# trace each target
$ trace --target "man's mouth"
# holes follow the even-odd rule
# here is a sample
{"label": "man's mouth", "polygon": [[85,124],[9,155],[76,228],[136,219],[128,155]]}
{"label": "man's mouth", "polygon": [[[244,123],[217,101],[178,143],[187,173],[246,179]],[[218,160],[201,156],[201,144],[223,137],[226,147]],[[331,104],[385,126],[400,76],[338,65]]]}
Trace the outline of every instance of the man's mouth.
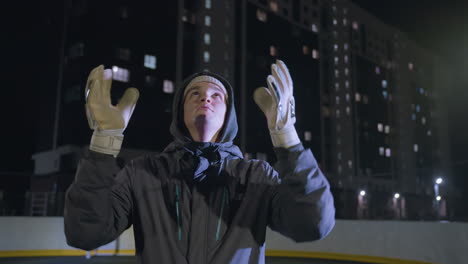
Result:
{"label": "man's mouth", "polygon": [[198,109],[202,109],[209,110],[213,112],[213,109],[207,105],[201,105],[203,106],[199,106]]}

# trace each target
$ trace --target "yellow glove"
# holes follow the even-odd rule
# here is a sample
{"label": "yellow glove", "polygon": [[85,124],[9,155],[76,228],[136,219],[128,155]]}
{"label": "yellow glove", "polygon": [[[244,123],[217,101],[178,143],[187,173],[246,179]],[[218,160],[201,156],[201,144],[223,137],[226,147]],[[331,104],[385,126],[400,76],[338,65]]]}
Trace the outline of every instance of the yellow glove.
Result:
{"label": "yellow glove", "polygon": [[119,102],[116,106],[112,105],[111,100],[112,71],[108,69],[105,70],[103,64],[92,70],[88,78],[85,91],[86,105],[85,105],[88,122],[91,129],[94,130],[90,145],[90,149],[97,152],[114,155],[115,157],[119,153],[123,139],[123,133],[129,122],[139,96],[139,91],[135,88],[128,88]]}
{"label": "yellow glove", "polygon": [[296,120],[295,113],[295,103],[293,95],[293,83],[287,67],[281,60],[277,60],[276,63],[271,65],[272,74],[267,77],[267,82],[268,88],[262,87],[256,89],[254,93],[254,100],[266,116],[272,142],[274,147],[280,147],[287,148],[299,144],[300,141],[294,126]]}

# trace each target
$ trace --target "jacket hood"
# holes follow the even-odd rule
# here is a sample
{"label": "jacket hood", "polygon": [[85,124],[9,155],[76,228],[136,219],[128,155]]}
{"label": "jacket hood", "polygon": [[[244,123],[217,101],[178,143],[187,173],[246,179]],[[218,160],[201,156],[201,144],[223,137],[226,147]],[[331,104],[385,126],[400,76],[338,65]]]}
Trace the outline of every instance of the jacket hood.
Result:
{"label": "jacket hood", "polygon": [[[210,72],[205,71],[196,73],[184,80],[181,86],[179,86],[175,93],[172,108],[172,122],[170,127],[170,131],[174,138],[174,140],[164,151],[172,151],[183,148],[186,149],[206,149],[206,148],[229,152],[232,155],[242,157],[242,154],[237,146],[232,143],[237,134],[238,127],[234,102],[234,93],[230,84],[221,76]],[[219,80],[225,87],[228,95],[227,108],[223,126],[218,136],[218,142],[194,142],[188,130],[185,125],[184,120],[183,103],[184,91],[191,80],[201,75],[205,75],[213,77]]]}

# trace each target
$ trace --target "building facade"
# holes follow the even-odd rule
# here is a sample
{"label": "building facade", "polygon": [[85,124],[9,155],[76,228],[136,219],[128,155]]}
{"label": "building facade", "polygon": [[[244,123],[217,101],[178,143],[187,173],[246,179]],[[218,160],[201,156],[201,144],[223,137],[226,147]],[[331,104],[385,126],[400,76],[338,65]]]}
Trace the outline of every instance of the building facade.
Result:
{"label": "building facade", "polygon": [[[169,131],[172,96],[175,88],[184,78],[197,71],[209,70],[225,76],[234,86],[239,125],[239,133],[235,143],[240,146],[246,157],[275,161],[265,117],[253,100],[253,92],[257,87],[265,86],[271,63],[278,59],[284,60],[290,69],[293,80],[297,119],[296,126],[300,138],[305,146],[311,148],[321,168],[329,178],[334,190],[338,218],[402,218],[417,219],[434,217],[434,209],[445,208],[446,196],[442,195],[441,201],[435,201],[435,178],[443,174],[449,177],[448,165],[449,153],[443,107],[438,102],[437,92],[448,78],[434,56],[420,48],[399,31],[386,25],[348,0],[246,0],[238,1],[186,0],[137,3],[126,1],[92,3],[87,0],[72,0],[66,9],[60,93],[53,137],[53,149],[66,145],[86,146],[91,136],[83,109],[85,81],[90,70],[101,63],[113,70],[113,103],[117,101],[127,87],[139,87],[141,97],[125,134],[124,149],[151,151],[160,151],[172,140]],[[40,168],[41,155],[51,149],[41,148],[36,156],[36,167]],[[60,166],[49,170],[38,170],[43,174],[61,172]],[[449,186],[441,186],[440,189],[448,190]]]}

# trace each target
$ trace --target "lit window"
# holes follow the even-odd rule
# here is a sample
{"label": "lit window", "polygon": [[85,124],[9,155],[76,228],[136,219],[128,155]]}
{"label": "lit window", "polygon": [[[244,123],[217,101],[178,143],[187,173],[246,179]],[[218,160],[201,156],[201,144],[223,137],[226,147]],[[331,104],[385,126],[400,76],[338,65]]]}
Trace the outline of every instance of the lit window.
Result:
{"label": "lit window", "polygon": [[144,67],[146,67],[152,69],[156,69],[156,65],[157,59],[156,61],[156,56],[150,55],[145,55],[144,60]]}
{"label": "lit window", "polygon": [[418,152],[418,148],[419,150],[418,145],[419,144],[414,144],[413,149],[414,152]]}
{"label": "lit window", "polygon": [[312,52],[312,58],[314,59],[318,59],[319,57],[319,51],[315,49],[313,49]]}
{"label": "lit window", "polygon": [[335,69],[334,74],[335,72],[335,77],[338,78],[339,78],[339,70],[337,69]]}
{"label": "lit window", "polygon": [[337,21],[334,17],[333,21],[333,25],[337,26],[335,25],[337,25]]}
{"label": "lit window", "polygon": [[347,115],[350,115],[351,113],[349,105],[348,107],[347,105],[346,110]]}
{"label": "lit window", "polygon": [[347,76],[349,73],[349,69],[346,67],[344,71],[345,75]]}
{"label": "lit window", "polygon": [[411,118],[413,121],[416,120],[416,114],[413,113],[411,116]]}
{"label": "lit window", "polygon": [[385,156],[387,157],[391,157],[391,149],[390,148],[386,148],[385,152]]}
{"label": "lit window", "polygon": [[419,88],[419,92],[420,94],[424,94],[424,89],[423,88]]}
{"label": "lit window", "polygon": [[259,9],[257,9],[256,16],[258,20],[262,22],[266,22],[267,20],[267,13]]}
{"label": "lit window", "polygon": [[418,105],[420,104],[416,105],[415,109],[417,110],[415,111],[419,113],[421,109],[420,105]]}
{"label": "lit window", "polygon": [[164,80],[163,83],[163,92],[166,93],[170,94],[174,93],[174,85],[173,81],[168,80]]}
{"label": "lit window", "polygon": [[341,137],[337,137],[337,145],[341,145]]}
{"label": "lit window", "polygon": [[113,66],[112,69],[113,73],[112,78],[115,80],[123,82],[128,82],[129,80],[129,76],[130,74],[128,69],[122,68],[117,66]]}
{"label": "lit window", "polygon": [[334,58],[335,65],[336,64],[340,63],[339,62],[339,59],[336,55]]}
{"label": "lit window", "polygon": [[385,153],[385,148],[383,147],[379,147],[379,155],[383,156]]}
{"label": "lit window", "polygon": [[278,5],[276,1],[270,1],[269,4],[270,8],[273,12],[277,12],[278,10]]}
{"label": "lit window", "polygon": [[204,43],[207,45],[211,44],[210,43],[210,34],[209,33],[205,33],[204,36]]}
{"label": "lit window", "polygon": [[387,125],[385,127],[385,133],[388,134],[390,133],[390,127],[391,126]]}
{"label": "lit window", "polygon": [[335,90],[338,91],[340,87],[339,83],[337,81],[335,84]]}
{"label": "lit window", "polygon": [[346,93],[346,97],[345,95],[346,99],[346,101],[349,102],[350,101],[350,97],[349,93]]}
{"label": "lit window", "polygon": [[432,134],[431,130],[428,130],[427,132],[427,136],[431,136]]}
{"label": "lit window", "polygon": [[361,97],[359,93],[356,93],[355,96],[355,100],[356,102],[360,102],[361,101]]}
{"label": "lit window", "polygon": [[340,101],[340,97],[338,96],[336,96],[335,100],[337,105],[339,105]]}
{"label": "lit window", "polygon": [[269,50],[270,56],[278,56],[277,48],[274,46],[270,46]]}
{"label": "lit window", "polygon": [[382,96],[383,94],[384,99],[387,99],[388,95],[387,91],[382,91]]}
{"label": "lit window", "polygon": [[211,0],[205,0],[205,8],[207,9],[211,9]]}
{"label": "lit window", "polygon": [[338,173],[341,174],[342,172],[342,166],[340,165],[338,165]]}
{"label": "lit window", "polygon": [[309,47],[305,45],[303,45],[302,50],[302,51],[304,55],[308,55],[310,52]]}
{"label": "lit window", "polygon": [[[340,111],[338,108],[336,111],[336,117],[339,118],[340,116]],[[338,131],[342,128],[338,125],[337,128]]]}
{"label": "lit window", "polygon": [[339,49],[338,44],[334,44],[333,49],[334,47],[334,51],[338,51],[338,47]]}
{"label": "lit window", "polygon": [[344,46],[344,50],[347,51],[349,47],[348,43],[345,43]]}
{"label": "lit window", "polygon": [[347,22],[348,22],[346,18],[344,18],[343,21],[343,25],[346,26],[347,26]]}
{"label": "lit window", "polygon": [[350,85],[348,80],[346,80],[345,82],[345,86],[348,90],[349,89]]}
{"label": "lit window", "polygon": [[379,123],[377,124],[377,128],[379,132],[383,132],[383,124]]}
{"label": "lit window", "polygon": [[424,126],[426,123],[426,118],[424,117],[422,117],[421,121]]}
{"label": "lit window", "polygon": [[413,70],[414,68],[414,66],[412,62],[409,62],[408,64],[408,68],[409,70]]}
{"label": "lit window", "polygon": [[342,158],[342,153],[340,152],[338,152],[337,157],[338,160],[341,160]]}
{"label": "lit window", "polygon": [[312,139],[312,133],[309,131],[305,131],[304,133],[304,137],[305,141],[309,141],[309,143]]}
{"label": "lit window", "polygon": [[354,30],[358,30],[359,28],[359,26],[357,22],[355,21],[353,21],[352,26]]}
{"label": "lit window", "polygon": [[376,66],[375,68],[375,72],[376,74],[380,74],[380,67]]}
{"label": "lit window", "polygon": [[382,80],[382,86],[383,88],[387,88],[387,87],[388,84],[386,80]]}
{"label": "lit window", "polygon": [[205,26],[211,26],[211,17],[209,16],[205,16]]}
{"label": "lit window", "polygon": [[312,32],[318,33],[316,32],[318,32],[318,28],[316,24],[312,24],[311,27]]}
{"label": "lit window", "polygon": [[210,60],[210,53],[208,51],[204,51],[203,55],[203,59],[205,63],[209,62]]}
{"label": "lit window", "polygon": [[337,10],[336,6],[334,4],[332,7],[333,12],[336,12]]}
{"label": "lit window", "polygon": [[348,160],[348,167],[351,169],[353,165],[353,164],[352,160]]}
{"label": "lit window", "polygon": [[346,63],[350,62],[349,61],[348,55],[345,55],[344,58],[344,62]]}

